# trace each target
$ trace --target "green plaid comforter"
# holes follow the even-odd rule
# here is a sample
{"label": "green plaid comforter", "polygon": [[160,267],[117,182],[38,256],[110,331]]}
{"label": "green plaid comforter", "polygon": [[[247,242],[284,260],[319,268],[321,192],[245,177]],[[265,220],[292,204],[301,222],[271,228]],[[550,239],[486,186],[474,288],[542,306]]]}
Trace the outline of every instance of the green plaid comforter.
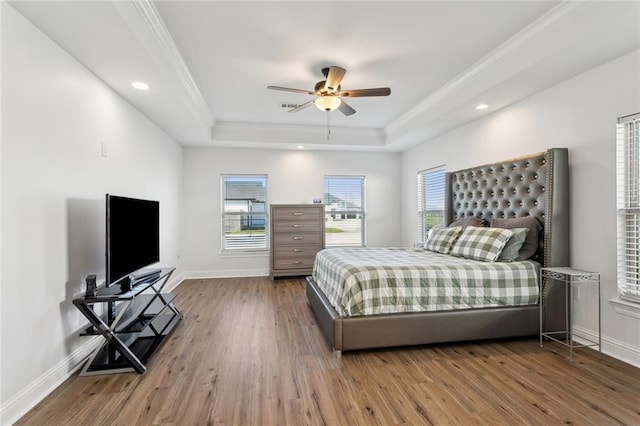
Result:
{"label": "green plaid comforter", "polygon": [[423,249],[403,248],[326,248],[318,253],[314,264],[313,277],[334,307],[341,316],[352,316],[390,313],[436,311],[508,306],[532,305],[538,303],[538,264],[529,260],[509,263],[476,261],[432,252]]}

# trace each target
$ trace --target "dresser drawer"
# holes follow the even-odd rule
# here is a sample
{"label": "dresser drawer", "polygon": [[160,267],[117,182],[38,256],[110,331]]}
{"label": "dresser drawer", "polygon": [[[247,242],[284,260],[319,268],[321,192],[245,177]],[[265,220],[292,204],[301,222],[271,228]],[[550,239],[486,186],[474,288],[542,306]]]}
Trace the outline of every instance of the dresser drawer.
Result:
{"label": "dresser drawer", "polygon": [[272,236],[275,246],[283,245],[288,244],[288,245],[295,244],[299,245],[310,244],[317,244],[322,245],[323,241],[323,237],[322,233],[318,232],[314,233],[305,233],[302,232],[298,233],[277,233]]}
{"label": "dresser drawer", "polygon": [[278,221],[273,224],[274,227],[273,232],[277,233],[282,232],[320,232],[322,229],[322,224],[317,221],[300,220],[298,221]]}
{"label": "dresser drawer", "polygon": [[323,212],[322,208],[312,207],[314,208],[304,207],[295,207],[279,207],[275,209],[273,215],[273,219],[277,221],[287,221],[291,220],[302,221],[306,220],[316,222],[323,217]]}
{"label": "dresser drawer", "polygon": [[315,254],[314,256],[300,257],[274,257],[274,268],[279,269],[298,269],[312,270],[315,258]]}
{"label": "dresser drawer", "polygon": [[274,254],[275,258],[280,258],[289,257],[293,258],[314,257],[323,247],[319,244],[312,245],[298,245],[288,246],[284,245],[275,247]]}

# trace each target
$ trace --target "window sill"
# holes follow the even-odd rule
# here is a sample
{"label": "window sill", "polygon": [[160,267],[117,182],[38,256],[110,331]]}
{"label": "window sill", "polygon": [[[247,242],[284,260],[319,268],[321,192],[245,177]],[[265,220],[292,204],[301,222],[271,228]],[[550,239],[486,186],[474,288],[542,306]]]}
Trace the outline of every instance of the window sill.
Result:
{"label": "window sill", "polygon": [[257,249],[255,250],[228,250],[220,251],[220,256],[226,258],[236,258],[259,257],[269,257],[269,249]]}
{"label": "window sill", "polygon": [[640,319],[640,303],[636,303],[629,301],[623,300],[617,297],[608,300],[613,306],[614,310],[618,313],[635,318]]}

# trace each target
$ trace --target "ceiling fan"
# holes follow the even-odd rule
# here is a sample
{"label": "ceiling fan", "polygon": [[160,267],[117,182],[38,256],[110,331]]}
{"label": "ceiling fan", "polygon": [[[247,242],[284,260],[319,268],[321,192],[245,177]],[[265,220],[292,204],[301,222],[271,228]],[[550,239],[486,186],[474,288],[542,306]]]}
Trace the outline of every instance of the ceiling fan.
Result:
{"label": "ceiling fan", "polygon": [[313,103],[319,109],[325,111],[340,110],[344,115],[349,116],[357,112],[343,100],[344,98],[382,96],[388,96],[391,92],[389,87],[378,88],[342,90],[340,84],[342,79],[346,73],[346,69],[336,66],[321,69],[325,79],[316,83],[313,91],[276,86],[267,86],[268,89],[310,94],[316,98],[287,111],[293,113],[303,110]]}

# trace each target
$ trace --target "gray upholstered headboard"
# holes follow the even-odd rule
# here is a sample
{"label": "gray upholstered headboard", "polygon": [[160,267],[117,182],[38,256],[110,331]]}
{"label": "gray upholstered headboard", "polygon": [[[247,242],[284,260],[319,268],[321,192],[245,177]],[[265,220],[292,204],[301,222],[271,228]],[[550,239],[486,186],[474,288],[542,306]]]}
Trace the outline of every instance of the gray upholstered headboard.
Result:
{"label": "gray upholstered headboard", "polygon": [[448,173],[445,188],[445,220],[447,224],[457,219],[472,216],[485,219],[488,223],[493,218],[511,218],[529,216],[537,218],[544,227],[536,260],[544,266],[569,266],[569,185],[568,152],[566,148],[553,148],[541,153]]}

